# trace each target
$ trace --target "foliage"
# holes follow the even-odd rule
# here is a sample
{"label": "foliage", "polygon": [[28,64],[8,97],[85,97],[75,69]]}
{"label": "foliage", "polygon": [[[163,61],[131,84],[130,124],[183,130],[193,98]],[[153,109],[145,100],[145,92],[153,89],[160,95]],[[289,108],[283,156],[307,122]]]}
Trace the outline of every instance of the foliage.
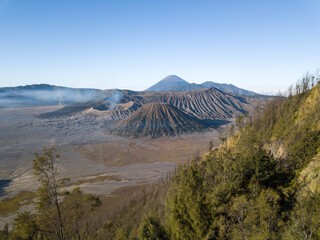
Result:
{"label": "foliage", "polygon": [[0,232],[0,240],[5,240],[9,239],[9,229],[8,224],[5,224],[2,231],[1,229]]}
{"label": "foliage", "polygon": [[291,219],[287,227],[285,234],[285,239],[296,239],[294,240],[303,239],[320,239],[320,193],[310,194],[304,197],[298,197],[297,202],[291,214]]}
{"label": "foliage", "polygon": [[99,198],[95,196],[87,194],[83,194],[79,187],[72,189],[72,192],[66,191],[63,192],[65,199],[62,205],[63,209],[68,209],[68,213],[65,220],[66,224],[66,228],[67,238],[76,239],[88,239],[90,230],[89,228],[88,221],[83,221],[83,217],[87,215],[87,217],[95,211],[95,209],[101,205],[101,202]]}
{"label": "foliage", "polygon": [[13,231],[10,235],[10,239],[15,240],[30,240],[34,239],[37,235],[38,229],[36,222],[33,216],[28,212],[23,212],[25,213],[18,214],[14,221],[14,225],[15,227]]}
{"label": "foliage", "polygon": [[201,239],[207,234],[210,223],[210,216],[203,185],[204,179],[201,168],[197,162],[193,161],[190,166],[182,168],[179,174],[174,177],[172,186],[168,194],[168,198],[166,204],[166,210],[167,214],[166,217],[167,222],[166,222],[171,234],[171,239]]}
{"label": "foliage", "polygon": [[142,225],[140,231],[140,236],[141,240],[164,240],[168,239],[164,228],[161,224],[157,218],[150,216],[146,216],[143,220]]}
{"label": "foliage", "polygon": [[64,223],[61,209],[62,193],[62,188],[66,187],[68,183],[68,179],[58,179],[57,176],[58,173],[56,165],[56,160],[60,158],[60,156],[54,152],[57,150],[54,147],[50,148],[45,148],[44,146],[42,155],[36,154],[33,163],[33,168],[34,174],[40,184],[40,186],[37,192],[38,200],[37,204],[37,208],[39,212],[44,218],[41,225],[42,228],[49,229],[49,231],[54,233],[58,239],[65,239],[65,227]]}
{"label": "foliage", "polygon": [[151,217],[157,220],[157,224],[161,227],[158,228],[162,229],[164,225],[164,203],[166,196],[167,191],[170,183],[167,179],[163,179],[163,183],[154,184],[145,186],[144,188],[136,192],[134,196],[132,196],[130,201],[114,216],[103,227],[100,231],[99,236],[103,239],[139,239],[141,236],[141,229],[143,228],[144,222],[143,220],[147,217]]}
{"label": "foliage", "polygon": [[31,214],[27,212],[18,215],[14,222],[14,229],[9,235],[9,239],[57,239],[61,240],[68,239],[90,239],[94,238],[94,231],[89,221],[90,217],[94,210],[100,206],[101,202],[99,198],[95,196],[83,193],[79,188],[75,188],[69,192],[64,189],[69,185],[69,179],[62,179],[58,178],[57,161],[60,157],[56,152],[56,147],[48,148],[44,147],[42,155],[36,154],[33,163],[34,174],[40,184],[37,194],[37,200],[36,204],[37,214]]}

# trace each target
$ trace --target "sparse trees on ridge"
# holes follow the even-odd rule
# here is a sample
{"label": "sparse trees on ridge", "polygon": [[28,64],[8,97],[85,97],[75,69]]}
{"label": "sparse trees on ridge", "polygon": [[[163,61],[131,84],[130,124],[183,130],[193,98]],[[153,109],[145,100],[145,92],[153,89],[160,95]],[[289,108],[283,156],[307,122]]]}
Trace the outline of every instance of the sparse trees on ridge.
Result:
{"label": "sparse trees on ridge", "polygon": [[89,239],[93,236],[89,228],[89,222],[88,218],[95,209],[101,205],[100,199],[95,196],[83,193],[79,188],[75,188],[70,192],[65,189],[70,186],[70,180],[67,178],[58,178],[57,161],[60,157],[55,147],[48,148],[44,147],[43,154],[36,154],[33,163],[33,170],[38,182],[40,183],[37,193],[36,209],[38,213],[32,214],[26,212],[19,214],[15,220],[14,225],[14,229],[10,235],[10,239],[56,239],[60,240],[73,239],[81,240],[82,239]]}
{"label": "sparse trees on ridge", "polygon": [[290,98],[293,96],[297,95],[302,94],[308,91],[320,83],[320,69],[319,69],[313,74],[312,74],[309,72],[308,72],[302,76],[301,80],[297,81],[295,85],[290,85],[287,90],[285,95]]}

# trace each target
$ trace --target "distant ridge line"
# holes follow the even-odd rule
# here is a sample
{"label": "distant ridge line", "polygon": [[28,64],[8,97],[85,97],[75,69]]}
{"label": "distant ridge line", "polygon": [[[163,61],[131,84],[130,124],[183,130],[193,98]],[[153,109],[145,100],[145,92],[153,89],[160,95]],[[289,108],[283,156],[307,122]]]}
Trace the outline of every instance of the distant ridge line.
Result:
{"label": "distant ridge line", "polygon": [[211,81],[207,81],[203,83],[199,84],[194,83],[190,83],[179,77],[175,75],[169,75],[155,84],[145,90],[146,91],[148,92],[153,91],[165,92],[170,91],[182,91],[197,90],[209,88],[213,87],[218,89],[222,91],[229,92],[233,93],[237,95],[251,96],[262,96],[262,95],[254,92],[237,87],[231,84],[220,83],[216,83]]}

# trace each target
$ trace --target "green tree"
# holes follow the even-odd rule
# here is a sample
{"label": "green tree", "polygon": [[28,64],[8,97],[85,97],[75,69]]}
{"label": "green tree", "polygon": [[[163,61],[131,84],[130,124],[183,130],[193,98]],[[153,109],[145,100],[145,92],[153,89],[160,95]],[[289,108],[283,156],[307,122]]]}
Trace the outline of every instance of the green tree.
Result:
{"label": "green tree", "polygon": [[276,192],[270,189],[262,190],[257,200],[256,205],[257,209],[255,214],[254,212],[255,217],[252,217],[252,219],[257,220],[255,225],[255,229],[256,234],[254,239],[280,239],[278,232],[280,221],[280,214],[279,216],[280,204],[279,206],[280,196]]}
{"label": "green tree", "polygon": [[35,220],[33,216],[28,212],[23,212],[25,213],[21,213],[15,218],[14,223],[14,229],[10,235],[10,239],[15,240],[29,240],[36,239],[36,237],[38,232],[38,228]]}
{"label": "green tree", "polygon": [[240,130],[242,130],[243,126],[244,128],[245,122],[245,115],[238,115],[236,118],[236,127]]}
{"label": "green tree", "polygon": [[208,233],[208,229],[211,223],[210,211],[206,200],[206,196],[203,187],[204,176],[200,165],[201,164],[193,160],[190,166],[182,168],[177,176],[175,177],[173,185],[169,191],[168,197],[166,203],[166,225],[169,230],[171,239],[202,239]]}
{"label": "green tree", "polygon": [[[70,192],[65,190],[63,193],[65,200],[63,203],[63,208],[68,209],[68,213],[67,222],[70,222],[65,227],[67,233],[68,231],[68,236],[78,240],[85,239],[90,231],[88,228],[89,227],[88,222],[88,217],[95,209],[101,205],[101,201],[98,197],[88,194],[84,194],[79,188],[75,188]],[[87,216],[86,221],[82,221],[84,216]]]}
{"label": "green tree", "polygon": [[140,229],[140,236],[141,240],[164,240],[168,239],[164,228],[161,224],[157,218],[151,216],[147,216],[143,218],[142,225]]}
{"label": "green tree", "polygon": [[37,209],[44,219],[42,219],[42,228],[47,229],[54,232],[57,238],[57,239],[61,240],[65,239],[64,232],[65,225],[63,219],[61,208],[62,196],[62,189],[68,185],[68,179],[58,179],[57,176],[58,173],[56,165],[56,160],[60,158],[59,154],[56,153],[56,148],[54,147],[49,148],[43,147],[43,155],[36,154],[33,163],[33,168],[34,174],[37,178],[38,182],[40,183],[40,187],[37,192],[38,198]]}
{"label": "green tree", "polygon": [[9,237],[9,228],[7,223],[6,223],[3,228],[4,229],[0,231],[0,240],[7,240]]}
{"label": "green tree", "polygon": [[320,239],[320,194],[319,193],[315,194],[310,194],[303,197],[301,196],[298,197],[297,202],[291,214],[291,219],[286,229],[285,235],[285,239],[296,240]]}

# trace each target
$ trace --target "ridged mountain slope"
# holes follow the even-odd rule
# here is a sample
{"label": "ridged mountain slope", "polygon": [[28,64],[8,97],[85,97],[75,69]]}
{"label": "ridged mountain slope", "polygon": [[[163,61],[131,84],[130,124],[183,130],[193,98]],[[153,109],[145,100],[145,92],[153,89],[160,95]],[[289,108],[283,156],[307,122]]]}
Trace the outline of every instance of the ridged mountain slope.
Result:
{"label": "ridged mountain slope", "polygon": [[197,119],[190,116],[173,106],[169,104],[159,103],[150,103],[144,105],[138,110],[126,119],[122,120],[116,124],[116,126],[111,129],[110,132],[122,136],[145,137],[149,136],[153,138],[164,136],[172,136],[179,135],[183,133],[189,133],[201,131],[210,126]]}
{"label": "ridged mountain slope", "polygon": [[153,102],[168,103],[174,106],[190,115],[201,119],[222,120],[226,120],[237,116],[237,115],[252,111],[254,108],[254,102],[258,102],[254,99],[237,96],[230,93],[223,92],[215,88],[209,88],[211,89],[198,90],[185,92],[165,93],[155,93],[152,95],[148,95],[144,97],[146,102]]}

